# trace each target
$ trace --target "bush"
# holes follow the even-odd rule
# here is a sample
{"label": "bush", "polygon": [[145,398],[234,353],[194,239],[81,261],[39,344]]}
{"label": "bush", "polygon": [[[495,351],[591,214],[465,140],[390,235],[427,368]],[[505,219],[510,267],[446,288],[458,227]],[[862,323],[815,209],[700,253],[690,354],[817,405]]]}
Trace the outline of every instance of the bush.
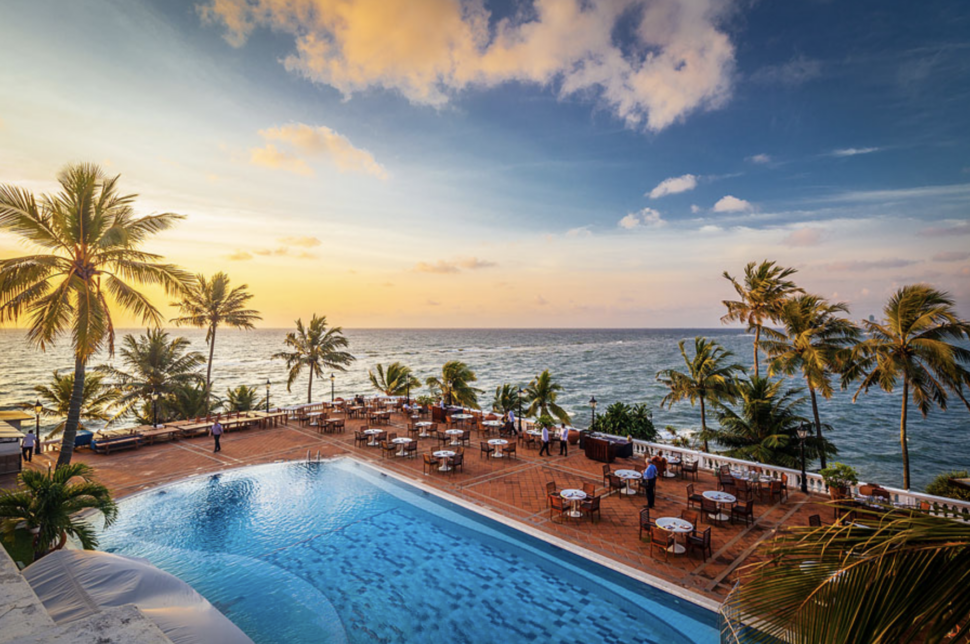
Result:
{"label": "bush", "polygon": [[956,486],[950,483],[948,479],[955,478],[968,478],[968,471],[965,470],[961,471],[952,471],[939,474],[926,488],[925,493],[932,495],[970,502],[970,490]]}
{"label": "bush", "polygon": [[637,439],[651,441],[657,438],[657,431],[653,423],[651,413],[645,404],[639,403],[631,406],[621,402],[616,402],[609,406],[604,414],[596,418],[592,430],[619,436],[630,436]]}

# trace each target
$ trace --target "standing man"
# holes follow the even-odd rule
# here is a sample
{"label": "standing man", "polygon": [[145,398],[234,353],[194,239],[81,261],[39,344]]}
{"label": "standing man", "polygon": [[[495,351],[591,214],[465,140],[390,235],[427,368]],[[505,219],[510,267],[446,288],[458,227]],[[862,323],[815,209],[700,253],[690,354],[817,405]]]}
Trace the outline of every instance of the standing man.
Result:
{"label": "standing man", "polygon": [[549,431],[547,426],[543,425],[541,436],[542,444],[539,454],[541,457],[544,452],[546,456],[550,456],[550,442]]}
{"label": "standing man", "polygon": [[505,429],[508,434],[513,435],[517,435],[517,430],[515,425],[516,419],[514,411],[510,410],[507,414],[507,420],[505,425]]}
{"label": "standing man", "polygon": [[568,456],[568,438],[569,430],[565,423],[562,422],[560,432],[560,447],[559,456]]}
{"label": "standing man", "polygon": [[214,452],[220,452],[221,450],[220,440],[223,433],[223,428],[217,419],[215,423],[211,428],[211,432],[215,442]]}
{"label": "standing man", "polygon": [[37,443],[37,438],[33,430],[29,430],[28,433],[24,437],[22,443],[22,457],[24,461],[31,462],[34,449]]}
{"label": "standing man", "polygon": [[649,508],[653,508],[655,501],[655,489],[658,472],[656,465],[651,461],[648,465],[642,476],[643,483],[646,493],[648,505]]}

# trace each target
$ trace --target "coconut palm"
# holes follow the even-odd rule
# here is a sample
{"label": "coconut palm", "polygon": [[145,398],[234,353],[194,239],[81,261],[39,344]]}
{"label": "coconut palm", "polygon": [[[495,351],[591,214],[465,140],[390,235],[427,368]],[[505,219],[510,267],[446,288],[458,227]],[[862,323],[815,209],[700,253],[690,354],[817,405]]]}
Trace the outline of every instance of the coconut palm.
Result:
{"label": "coconut palm", "polygon": [[796,272],[796,269],[777,266],[774,261],[765,260],[758,264],[754,262],[747,264],[744,270],[744,283],[740,283],[725,270],[723,277],[731,282],[740,299],[736,301],[726,300],[722,302],[729,312],[721,318],[723,323],[735,321],[747,324],[747,331],[755,331],[754,350],[754,375],[759,377],[759,350],[762,333],[774,339],[781,339],[780,335],[772,329],[764,326],[765,322],[776,321],[781,306],[785,299],[803,291],[787,278]]}
{"label": "coconut palm", "polygon": [[346,371],[346,366],[355,360],[354,356],[341,350],[349,345],[341,327],[327,327],[325,316],[319,318],[315,313],[308,326],[304,327],[301,319],[296,320],[297,330],[287,334],[284,343],[291,351],[277,353],[272,358],[285,360],[289,372],[287,384],[288,392],[305,367],[309,372],[307,403],[312,402],[312,388],[314,376],[323,377],[325,370],[333,370]]}
{"label": "coconut palm", "polygon": [[[801,450],[797,428],[808,420],[798,413],[798,409],[805,401],[800,389],[783,389],[785,382],[754,376],[749,380],[737,381],[738,410],[718,403],[718,419],[721,429],[714,433],[717,442],[728,449],[723,453],[730,457],[793,468],[799,467]],[[837,451],[834,446],[824,438],[812,437],[805,442],[806,457],[812,459],[817,458],[821,450],[833,456]]]}
{"label": "coconut palm", "polygon": [[[834,393],[830,376],[847,368],[851,349],[859,341],[859,328],[852,322],[837,315],[849,312],[845,303],[830,303],[818,296],[805,294],[793,297],[785,301],[779,310],[778,319],[784,326],[785,338],[780,340],[767,339],[761,344],[771,360],[769,367],[769,375],[781,373],[791,377],[800,372],[809,391],[817,438],[822,439],[822,425],[818,409],[817,394],[829,400]],[[820,455],[820,467],[827,467],[824,450]]]}
{"label": "coconut palm", "polygon": [[242,412],[257,410],[265,406],[267,402],[265,398],[259,398],[260,394],[258,388],[245,385],[240,385],[234,389],[228,388],[226,394],[226,406],[229,411]]}
{"label": "coconut palm", "polygon": [[[721,641],[814,643],[821,642],[862,642],[882,644],[965,642],[970,630],[970,593],[962,592],[970,575],[970,524],[917,513],[879,513],[857,510],[853,522],[840,525],[789,528],[760,548],[758,562],[740,570],[742,582],[727,599],[722,611],[729,619],[725,635],[732,631],[735,637]],[[755,628],[738,628],[740,622]]]}
{"label": "coconut palm", "polygon": [[674,403],[684,400],[689,400],[692,406],[699,402],[701,417],[701,436],[705,452],[709,450],[705,403],[715,404],[733,400],[735,396],[735,377],[744,373],[745,369],[742,365],[730,361],[735,355],[721,346],[716,342],[697,335],[694,340],[694,358],[688,357],[685,347],[686,340],[679,341],[680,351],[687,369],[686,373],[670,369],[663,370],[657,373],[656,379],[669,388],[670,392],[661,401],[660,406],[670,408]]}
{"label": "coconut palm", "polygon": [[254,296],[247,291],[248,285],[243,285],[230,289],[228,276],[222,272],[218,272],[208,281],[203,274],[197,274],[195,284],[183,294],[182,299],[172,304],[180,309],[182,316],[171,320],[178,326],[188,325],[207,329],[206,340],[209,347],[205,384],[211,391],[211,375],[216,333],[219,326],[223,326],[240,329],[254,329],[254,322],[261,319],[258,311],[246,308],[247,302]]}
{"label": "coconut palm", "polygon": [[556,403],[559,394],[562,390],[562,386],[554,381],[550,372],[548,368],[534,378],[525,388],[524,399],[528,404],[526,416],[537,416],[548,415],[553,416],[564,423],[570,423],[570,415]]}
{"label": "coconut palm", "polygon": [[477,380],[475,373],[464,363],[460,361],[449,361],[443,365],[441,377],[430,377],[426,379],[426,384],[430,389],[443,397],[449,405],[455,404],[475,409],[479,408],[477,396],[482,390],[475,388],[470,384]]}
{"label": "coconut palm", "polygon": [[9,542],[18,530],[26,530],[33,533],[34,560],[38,559],[52,550],[63,546],[68,536],[76,538],[84,549],[94,549],[98,543],[95,529],[89,518],[80,516],[83,511],[92,509],[102,513],[104,528],[109,526],[117,517],[117,507],[108,489],[94,480],[94,469],[87,465],[76,463],[62,466],[53,471],[25,470],[18,475],[18,489],[0,492],[0,529]]}
{"label": "coconut palm", "polygon": [[[41,405],[40,416],[61,419],[48,436],[55,437],[63,433],[70,407],[74,377],[73,373],[62,375],[56,369],[49,384],[33,386],[33,390],[45,404]],[[78,428],[86,429],[84,422],[96,421],[107,422],[111,417],[111,408],[117,401],[119,395],[116,389],[108,386],[104,381],[104,376],[99,373],[91,373],[86,376],[82,394],[82,400]],[[34,405],[24,405],[32,409]]]}
{"label": "coconut palm", "polygon": [[0,323],[27,318],[27,341],[44,351],[66,332],[70,334],[74,359],[74,385],[58,459],[58,468],[71,462],[80,415],[86,368],[89,359],[103,347],[113,355],[115,335],[112,312],[125,312],[158,327],[164,319],[146,296],[131,285],[161,286],[169,295],[176,295],[191,282],[191,275],[172,265],[161,263],[160,256],[138,250],[150,237],[171,227],[181,217],[168,213],[135,218],[132,207],[136,195],[119,195],[118,177],[108,178],[96,165],[82,164],[68,166],[58,174],[60,193],[35,196],[24,189],[9,185],[0,185],[0,230],[14,233],[43,253],[0,260]]}
{"label": "coconut palm", "polygon": [[859,378],[861,383],[852,400],[876,386],[889,393],[902,381],[900,436],[904,474],[904,488],[910,489],[910,469],[907,438],[907,421],[909,400],[926,417],[934,404],[942,410],[947,410],[948,392],[952,392],[970,409],[970,405],[963,393],[963,388],[970,385],[970,351],[956,344],[964,338],[970,338],[970,325],[957,317],[951,296],[925,284],[903,286],[890,299],[884,309],[885,322],[863,321],[868,338],[857,345],[855,364],[844,375],[843,382]]}
{"label": "coconut palm", "polygon": [[222,405],[222,401],[211,393],[199,377],[196,381],[184,383],[174,387],[170,395],[165,399],[164,408],[169,416],[174,419],[182,420],[204,416],[213,411],[218,411]]}
{"label": "coconut palm", "polygon": [[156,403],[159,415],[163,420],[172,416],[171,405],[176,389],[182,386],[199,383],[201,379],[199,368],[206,362],[203,354],[189,350],[190,342],[184,337],[171,338],[168,333],[160,329],[148,329],[146,333],[137,337],[127,333],[122,340],[122,346],[119,352],[125,370],[106,365],[98,368],[98,372],[111,377],[119,391],[118,408],[113,420],[135,410],[142,422],[153,422],[152,399],[153,393],[159,397]]}
{"label": "coconut palm", "polygon": [[381,364],[377,364],[374,371],[368,371],[369,378],[374,388],[387,396],[402,396],[409,394],[411,390],[421,388],[421,381],[413,375],[410,368],[399,362],[395,362],[388,365],[386,370]]}
{"label": "coconut palm", "polygon": [[521,387],[509,383],[505,383],[496,387],[494,399],[492,405],[492,410],[499,413],[504,414],[510,412],[516,412],[522,403],[519,392]]}

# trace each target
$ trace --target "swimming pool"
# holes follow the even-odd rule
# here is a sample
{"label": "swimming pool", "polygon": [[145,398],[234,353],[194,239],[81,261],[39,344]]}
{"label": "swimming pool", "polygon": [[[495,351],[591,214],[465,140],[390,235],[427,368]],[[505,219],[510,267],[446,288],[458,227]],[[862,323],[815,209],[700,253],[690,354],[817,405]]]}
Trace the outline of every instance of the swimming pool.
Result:
{"label": "swimming pool", "polygon": [[717,620],[713,612],[597,564],[348,459],[319,463],[258,466],[189,480],[121,500],[119,520],[101,535],[102,550],[144,558],[191,584],[259,644],[408,642],[413,643],[467,643],[564,642],[580,644],[647,642],[661,644],[718,642]]}

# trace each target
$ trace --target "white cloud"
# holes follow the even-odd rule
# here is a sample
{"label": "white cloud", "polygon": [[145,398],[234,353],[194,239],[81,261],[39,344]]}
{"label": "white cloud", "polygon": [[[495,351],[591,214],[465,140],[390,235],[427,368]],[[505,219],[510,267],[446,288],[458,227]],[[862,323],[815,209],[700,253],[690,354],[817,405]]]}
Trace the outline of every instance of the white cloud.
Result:
{"label": "white cloud", "polygon": [[726,195],[716,202],[713,208],[714,212],[741,212],[753,210],[753,205],[747,201],[730,195]]}
{"label": "white cloud", "polygon": [[268,144],[262,148],[254,148],[250,150],[250,161],[252,164],[275,169],[279,169],[303,176],[313,176],[313,171],[304,160],[291,153],[278,150],[273,144]]}
{"label": "white cloud", "polygon": [[254,257],[248,251],[238,250],[224,257],[231,261],[247,261],[252,259]]}
{"label": "white cloud", "polygon": [[747,156],[747,160],[753,163],[762,165],[771,163],[772,159],[768,154],[761,153],[748,157]]}
{"label": "white cloud", "polygon": [[827,265],[827,268],[832,271],[843,272],[858,272],[879,269],[907,267],[918,263],[917,261],[900,258],[888,258],[880,260],[856,260],[836,262]]}
{"label": "white cloud", "polygon": [[797,86],[820,76],[822,66],[820,61],[807,58],[803,55],[799,55],[782,64],[765,66],[754,72],[751,76],[751,81],[768,84],[779,84],[791,86]]}
{"label": "white cloud", "polygon": [[625,216],[618,222],[618,226],[630,230],[642,227],[661,227],[667,225],[659,212],[650,208],[645,208],[635,213],[630,213]]}
{"label": "white cloud", "polygon": [[[396,90],[415,103],[440,106],[463,89],[519,82],[557,88],[560,96],[578,95],[595,97],[631,127],[659,131],[698,110],[719,108],[730,98],[735,49],[722,23],[734,3],[715,0],[538,0],[509,17],[496,19],[481,0],[345,0],[339,3],[316,0],[208,0],[198,10],[204,21],[223,25],[227,42],[240,47],[259,26],[293,37],[296,50],[284,59],[285,68],[314,82],[332,86],[348,97],[374,87]],[[635,42],[621,44],[614,34],[633,17],[635,21],[627,31]]]}
{"label": "white cloud", "polygon": [[806,247],[817,246],[822,240],[822,230],[818,228],[808,227],[803,227],[793,231],[783,239],[783,243],[789,246],[798,247]]}
{"label": "white cloud", "polygon": [[724,232],[724,229],[716,225],[707,224],[701,227],[698,231],[702,234],[719,234]]}
{"label": "white cloud", "polygon": [[679,177],[673,177],[664,180],[649,192],[649,198],[656,199],[671,194],[683,193],[694,189],[697,184],[697,176],[690,174],[686,174]]}
{"label": "white cloud", "polygon": [[934,255],[932,259],[939,262],[949,262],[962,261],[970,258],[970,252],[960,251],[942,251]]}
{"label": "white cloud", "polygon": [[565,235],[568,237],[587,237],[592,236],[592,232],[589,225],[573,228],[566,231]]}
{"label": "white cloud", "polygon": [[702,208],[696,204],[692,204],[690,208],[692,213],[695,214],[701,212]]}
{"label": "white cloud", "polygon": [[433,262],[418,262],[415,266],[413,270],[417,272],[422,272],[438,274],[450,274],[459,273],[461,269],[476,270],[497,266],[496,262],[480,259],[476,257],[470,257],[452,261],[440,260]]}
{"label": "white cloud", "polygon": [[842,158],[843,157],[848,157],[873,153],[878,151],[882,148],[876,147],[868,147],[864,148],[848,148],[832,150],[829,154],[830,156]]}
{"label": "white cloud", "polygon": [[[328,159],[341,172],[358,172],[370,174],[381,179],[387,179],[387,172],[368,151],[354,147],[347,138],[324,126],[311,126],[300,123],[292,123],[283,126],[267,128],[257,133],[268,143],[262,148],[254,148],[250,150],[252,163],[269,167],[282,169],[306,176],[312,175],[313,171],[303,157]],[[302,157],[291,151],[277,150],[276,143],[292,148],[301,153]]]}
{"label": "white cloud", "polygon": [[310,236],[301,236],[297,237],[284,237],[279,239],[280,243],[291,246],[310,248],[318,246],[322,243],[318,238]]}

